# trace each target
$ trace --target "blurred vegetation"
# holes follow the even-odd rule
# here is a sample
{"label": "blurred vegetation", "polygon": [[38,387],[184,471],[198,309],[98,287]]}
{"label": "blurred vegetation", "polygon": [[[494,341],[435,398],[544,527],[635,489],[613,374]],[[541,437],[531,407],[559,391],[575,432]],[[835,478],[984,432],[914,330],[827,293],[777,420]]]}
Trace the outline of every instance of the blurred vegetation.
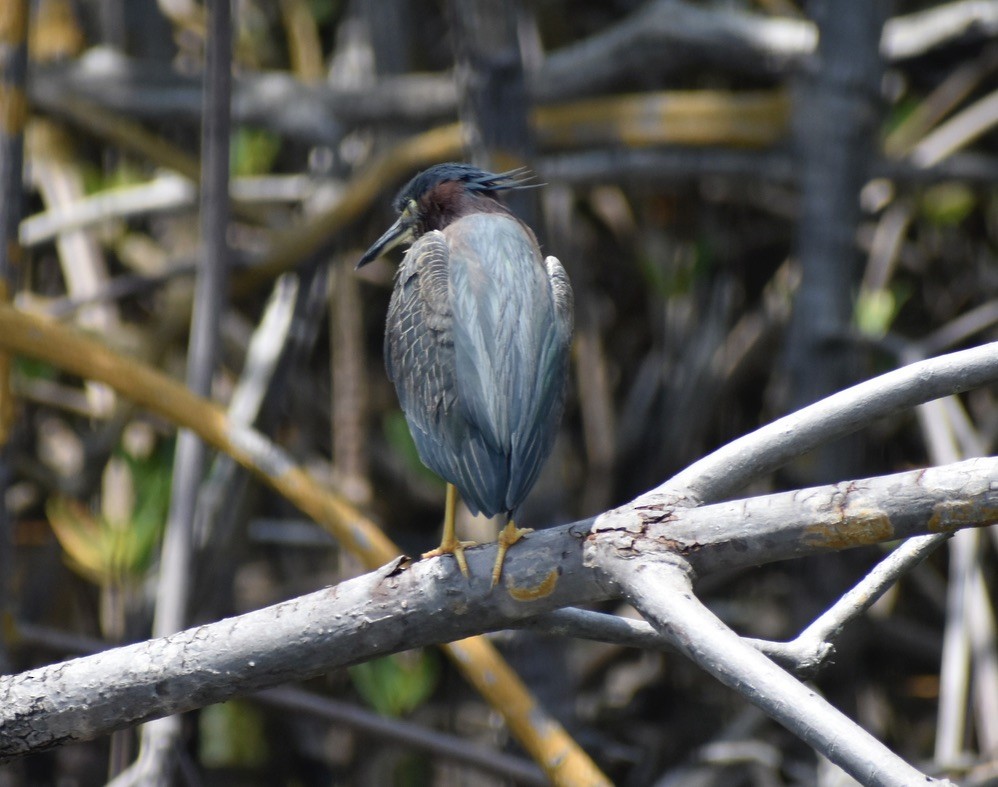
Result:
{"label": "blurred vegetation", "polygon": [[[577,326],[570,399],[556,448],[525,509],[524,524],[536,528],[593,515],[649,489],[705,453],[785,412],[798,399],[787,359],[796,340],[790,317],[802,281],[799,244],[806,143],[800,130],[809,7],[782,0],[714,3],[522,1],[516,10],[532,136],[525,159],[545,184],[533,221],[546,251],[562,259],[576,288]],[[383,259],[354,275],[353,263],[391,221],[390,197],[414,171],[442,159],[470,157],[446,126],[458,120],[461,105],[448,3],[412,1],[240,0],[234,4],[235,89],[231,143],[233,295],[221,320],[223,357],[213,385],[218,401],[230,401],[277,270],[295,270],[302,282],[294,322],[258,423],[328,485],[375,516],[410,555],[434,545],[443,509],[443,485],[420,464],[382,367],[382,330],[395,264]],[[32,0],[21,256],[10,293],[17,307],[74,324],[140,360],[182,378],[199,241],[197,191],[183,176],[196,172],[205,27],[201,5],[149,0]],[[861,380],[910,358],[998,339],[998,156],[995,33],[983,20],[913,51],[883,47],[879,95],[862,97],[874,108],[855,226],[830,213],[823,229],[848,238],[859,265],[843,260],[839,276],[850,294],[851,312],[810,359],[809,375],[844,357],[848,380]],[[3,600],[5,667],[14,672],[150,633],[159,542],[168,507],[174,428],[99,387],[25,358],[10,373],[16,400],[14,428],[3,457],[11,553]],[[717,784],[816,784],[814,755],[679,657],[520,632],[498,639],[531,688],[617,784],[646,785],[709,757],[701,748],[731,727],[768,756],[708,768]],[[186,764],[205,784],[482,784],[480,772],[372,733],[246,698],[189,715]],[[915,570],[849,637],[817,687],[900,754],[916,763],[932,760],[942,633],[946,621],[945,554]],[[338,582],[360,570],[321,530],[254,483],[229,479],[215,521],[199,524],[191,622],[213,620]],[[435,653],[407,653],[351,668],[312,683],[309,691],[519,755],[497,718]],[[877,550],[710,579],[699,590],[722,618],[750,637],[789,638],[876,562]],[[910,412],[885,421],[853,442],[836,479],[888,473],[928,462],[917,421]],[[108,742],[98,741],[0,766],[0,785],[99,784],[107,777]],[[751,46],[690,34],[691,15],[796,24],[799,36]],[[587,55],[583,44],[628,29],[653,6],[672,16],[675,38]],[[993,451],[998,419],[994,390],[980,390],[962,398],[982,446]],[[826,479],[807,460],[756,486],[759,493]],[[972,11],[970,4],[892,3],[890,14],[914,27],[922,10]],[[966,771],[994,769],[998,756],[968,733]],[[464,514],[459,531],[482,542],[496,531]],[[994,599],[995,541],[982,558]]]}

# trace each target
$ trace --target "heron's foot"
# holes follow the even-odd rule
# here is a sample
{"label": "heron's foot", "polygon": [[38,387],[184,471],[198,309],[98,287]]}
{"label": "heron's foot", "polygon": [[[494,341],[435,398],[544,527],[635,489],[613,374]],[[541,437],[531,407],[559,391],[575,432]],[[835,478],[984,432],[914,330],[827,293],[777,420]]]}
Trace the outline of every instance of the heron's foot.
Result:
{"label": "heron's foot", "polygon": [[428,558],[435,557],[447,554],[452,554],[457,562],[460,570],[466,579],[470,579],[470,575],[464,553],[464,549],[476,546],[476,542],[472,541],[462,541],[455,539],[448,540],[446,538],[437,548],[422,554],[422,558]]}
{"label": "heron's foot", "polygon": [[491,586],[493,589],[500,581],[504,561],[509,547],[521,540],[524,536],[533,532],[533,529],[527,528],[518,528],[511,520],[505,527],[498,537],[498,554],[493,568]]}

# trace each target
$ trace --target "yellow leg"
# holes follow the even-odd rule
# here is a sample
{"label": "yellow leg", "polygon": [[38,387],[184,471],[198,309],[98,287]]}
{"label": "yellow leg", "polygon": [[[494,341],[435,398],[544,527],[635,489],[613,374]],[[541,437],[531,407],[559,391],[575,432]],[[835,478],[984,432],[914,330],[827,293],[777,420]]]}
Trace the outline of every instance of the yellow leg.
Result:
{"label": "yellow leg", "polygon": [[446,487],[445,518],[444,517],[443,537],[439,547],[423,554],[423,559],[448,554],[453,554],[462,573],[467,578],[471,578],[464,555],[464,549],[475,545],[474,541],[458,541],[456,537],[455,523],[456,515],[457,491],[455,486],[449,483]]}
{"label": "yellow leg", "polygon": [[493,569],[491,586],[494,588],[498,583],[501,576],[503,564],[509,547],[516,543],[524,536],[534,531],[528,528],[518,528],[511,519],[500,534],[498,540],[498,552],[495,564]]}

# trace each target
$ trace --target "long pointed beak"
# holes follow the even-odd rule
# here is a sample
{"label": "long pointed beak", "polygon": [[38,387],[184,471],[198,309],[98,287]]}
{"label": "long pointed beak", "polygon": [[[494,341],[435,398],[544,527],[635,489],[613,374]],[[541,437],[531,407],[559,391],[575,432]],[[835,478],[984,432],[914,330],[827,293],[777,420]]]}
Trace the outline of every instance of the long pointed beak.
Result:
{"label": "long pointed beak", "polygon": [[398,220],[367,250],[357,263],[355,270],[360,268],[376,259],[386,252],[409,239],[411,235],[411,228],[401,215]]}

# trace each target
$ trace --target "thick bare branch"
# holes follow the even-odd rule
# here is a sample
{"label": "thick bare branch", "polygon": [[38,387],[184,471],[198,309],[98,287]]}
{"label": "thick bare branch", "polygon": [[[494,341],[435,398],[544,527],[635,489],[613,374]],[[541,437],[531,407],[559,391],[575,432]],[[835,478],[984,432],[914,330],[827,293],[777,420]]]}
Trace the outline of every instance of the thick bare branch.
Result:
{"label": "thick bare branch", "polygon": [[998,522],[998,485],[993,484],[998,459],[988,457],[922,470],[716,504],[687,510],[636,502],[599,516],[589,539],[617,541],[621,549],[647,560],[653,555],[678,554],[687,559],[698,574],[791,558],[929,533],[952,533],[970,522],[985,524]]}
{"label": "thick bare branch", "polygon": [[[473,581],[468,583],[449,560],[420,561],[410,565],[402,558],[375,572],[292,601],[173,635],[0,679],[0,760],[70,741],[92,738],[137,722],[190,709],[396,651],[453,640],[507,627],[550,610],[607,599],[618,590],[582,565],[582,545],[591,523],[580,522],[532,535],[507,557],[502,588],[490,592],[488,578],[494,556],[494,544],[467,551]],[[984,458],[932,469],[691,509],[614,512],[603,517],[588,542],[632,556],[647,565],[683,557],[700,572],[757,564],[931,532],[944,532],[998,520],[998,459]]]}
{"label": "thick bare branch", "polygon": [[733,494],[750,481],[773,471],[792,459],[823,443],[851,433],[879,419],[920,403],[990,383],[998,376],[998,341],[968,350],[912,364],[856,385],[782,418],[730,443],[689,467],[655,490],[652,495],[680,495],[706,502],[714,501]]}

